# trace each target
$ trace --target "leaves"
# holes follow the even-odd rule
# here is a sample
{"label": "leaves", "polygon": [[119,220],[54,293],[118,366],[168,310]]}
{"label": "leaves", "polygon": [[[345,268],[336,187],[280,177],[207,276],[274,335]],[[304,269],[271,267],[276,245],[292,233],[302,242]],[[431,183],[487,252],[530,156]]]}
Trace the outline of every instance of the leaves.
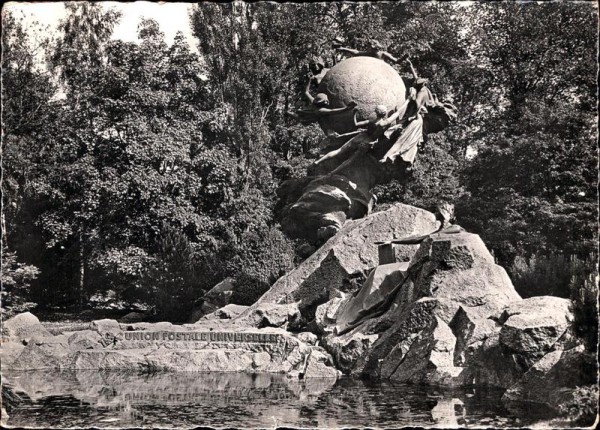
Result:
{"label": "leaves", "polygon": [[[449,3],[203,3],[192,6],[190,20],[201,54],[193,53],[180,32],[169,46],[155,21],[142,19],[138,26],[139,44],[110,39],[120,15],[100,4],[69,3],[56,40],[48,40],[42,31],[23,27],[11,13],[3,13],[3,159],[4,163],[3,200],[11,245],[19,259],[42,269],[31,289],[42,299],[57,303],[65,297],[110,289],[133,302],[142,296],[158,310],[171,313],[182,300],[190,304],[215,284],[230,275],[238,280],[240,302],[250,302],[293,263],[292,243],[279,232],[274,213],[275,193],[282,180],[304,176],[306,166],[317,156],[322,132],[316,127],[301,127],[285,114],[299,99],[310,62],[320,57],[330,67],[343,58],[331,45],[335,38],[362,50],[375,38],[397,57],[408,53],[420,75],[430,78],[433,92],[459,106],[459,122],[424,143],[410,177],[377,187],[380,207],[398,201],[431,209],[441,200],[456,202],[458,223],[482,236],[502,264],[509,266],[515,257],[554,251],[585,254],[595,245],[597,163],[595,9],[583,3],[483,3],[468,5]],[[394,65],[403,76],[410,71],[403,65]],[[36,66],[46,56],[48,68]],[[77,291],[82,277],[86,291]]]}

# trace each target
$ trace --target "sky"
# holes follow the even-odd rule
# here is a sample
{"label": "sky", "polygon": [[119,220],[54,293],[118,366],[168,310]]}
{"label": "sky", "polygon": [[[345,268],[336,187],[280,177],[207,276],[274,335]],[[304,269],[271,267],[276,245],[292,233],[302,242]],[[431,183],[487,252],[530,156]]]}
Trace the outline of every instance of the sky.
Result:
{"label": "sky", "polygon": [[[121,21],[114,30],[113,39],[120,39],[126,41],[137,41],[137,26],[141,17],[151,18],[157,21],[166,38],[167,43],[171,43],[177,31],[182,31],[186,37],[191,47],[195,50],[195,43],[189,23],[188,13],[191,7],[190,3],[161,3],[142,1],[129,3],[108,1],[102,3],[103,7],[116,9],[122,13]],[[9,2],[3,7],[23,15],[27,24],[37,21],[44,26],[48,25],[52,29],[56,28],[60,19],[65,17],[64,2]]]}

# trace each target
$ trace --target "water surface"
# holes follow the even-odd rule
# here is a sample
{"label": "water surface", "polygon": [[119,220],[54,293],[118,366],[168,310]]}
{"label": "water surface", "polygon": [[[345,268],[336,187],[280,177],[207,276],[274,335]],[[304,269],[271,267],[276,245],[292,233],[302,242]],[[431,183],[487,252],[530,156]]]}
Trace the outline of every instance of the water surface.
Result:
{"label": "water surface", "polygon": [[140,374],[92,371],[40,372],[3,372],[3,379],[20,400],[4,402],[9,415],[8,426],[45,428],[86,427],[114,428],[127,427],[151,427],[174,428],[202,426],[243,428],[308,427],[312,428],[433,426],[446,427],[518,427],[530,425],[545,417],[546,411],[531,409],[510,412],[501,405],[499,391],[478,389],[460,390],[447,390],[344,378],[337,380],[325,379],[291,380],[282,375],[260,375],[221,373],[166,373]]}

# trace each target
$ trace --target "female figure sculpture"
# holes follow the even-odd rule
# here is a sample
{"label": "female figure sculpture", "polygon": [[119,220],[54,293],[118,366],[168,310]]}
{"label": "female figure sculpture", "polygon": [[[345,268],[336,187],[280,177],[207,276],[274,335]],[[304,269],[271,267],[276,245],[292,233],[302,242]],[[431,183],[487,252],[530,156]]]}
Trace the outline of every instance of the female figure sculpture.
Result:
{"label": "female figure sculpture", "polygon": [[[419,144],[423,142],[427,132],[435,132],[437,128],[455,117],[455,107],[448,103],[441,103],[428,87],[428,80],[419,77],[411,61],[407,58],[413,77],[413,85],[409,90],[409,103],[406,110],[405,119],[399,126],[388,130],[387,136],[391,137],[396,129],[402,128],[403,130],[392,146],[380,161],[382,163],[394,163],[399,156],[404,162],[412,165],[416,156]],[[431,123],[428,131],[426,126]]]}

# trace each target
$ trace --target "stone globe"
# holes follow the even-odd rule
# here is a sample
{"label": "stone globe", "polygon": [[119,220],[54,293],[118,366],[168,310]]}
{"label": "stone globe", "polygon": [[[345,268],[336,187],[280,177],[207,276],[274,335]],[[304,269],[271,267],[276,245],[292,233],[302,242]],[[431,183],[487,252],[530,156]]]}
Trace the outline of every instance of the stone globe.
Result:
{"label": "stone globe", "polygon": [[[400,107],[405,100],[406,94],[406,88],[402,79],[395,69],[384,61],[373,57],[358,56],[346,59],[337,64],[329,70],[322,80],[318,88],[318,93],[323,93],[328,96],[331,109],[342,107],[353,101],[357,103],[358,120],[370,119],[375,117],[375,106],[384,104],[391,112],[396,106]],[[318,122],[324,131],[331,130],[341,133],[349,132],[355,129],[353,120],[354,112],[350,111],[345,113],[324,117]]]}

